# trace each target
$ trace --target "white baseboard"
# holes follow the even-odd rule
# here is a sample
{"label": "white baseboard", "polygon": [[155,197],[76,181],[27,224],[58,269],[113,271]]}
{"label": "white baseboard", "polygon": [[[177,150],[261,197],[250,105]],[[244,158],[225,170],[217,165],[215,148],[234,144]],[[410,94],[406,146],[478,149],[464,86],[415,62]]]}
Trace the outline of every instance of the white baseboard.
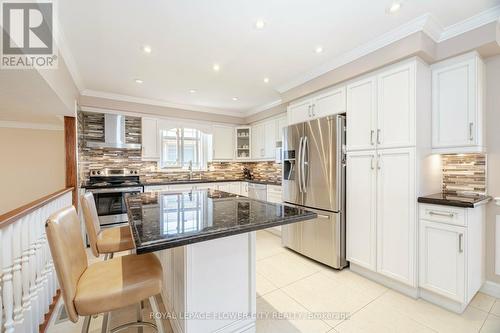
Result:
{"label": "white baseboard", "polygon": [[486,281],[481,288],[480,291],[485,294],[489,295],[496,298],[500,298],[500,284],[490,281]]}

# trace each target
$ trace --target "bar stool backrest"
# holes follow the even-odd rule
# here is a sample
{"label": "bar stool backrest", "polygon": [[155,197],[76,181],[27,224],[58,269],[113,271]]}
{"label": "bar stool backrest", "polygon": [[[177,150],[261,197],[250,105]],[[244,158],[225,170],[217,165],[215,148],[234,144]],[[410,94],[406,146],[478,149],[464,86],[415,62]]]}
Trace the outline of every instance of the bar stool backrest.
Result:
{"label": "bar stool backrest", "polygon": [[88,267],[87,258],[83,242],[79,219],[75,208],[72,205],[59,211],[50,216],[45,225],[47,237],[57,275],[66,309],[68,315],[71,321],[76,322],[78,319],[78,314],[74,305],[74,299],[76,294],[78,281]]}
{"label": "bar stool backrest", "polygon": [[97,246],[97,238],[100,231],[100,225],[96,206],[94,198],[92,192],[86,192],[81,199],[81,205],[82,209],[90,245],[93,254],[97,257],[99,256],[99,252]]}

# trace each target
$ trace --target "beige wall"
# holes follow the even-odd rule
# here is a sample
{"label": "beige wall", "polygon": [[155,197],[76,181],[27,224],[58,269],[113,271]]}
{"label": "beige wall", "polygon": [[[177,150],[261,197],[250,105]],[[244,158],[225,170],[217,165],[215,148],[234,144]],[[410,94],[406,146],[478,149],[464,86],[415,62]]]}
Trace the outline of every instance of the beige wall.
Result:
{"label": "beige wall", "polygon": [[4,128],[0,128],[0,173],[2,182],[0,188],[0,215],[43,196],[64,188],[65,180],[64,134],[63,130],[51,130]]}
{"label": "beige wall", "polygon": [[[493,196],[500,196],[500,56],[496,56],[486,60],[486,82],[487,86],[486,99],[486,137],[488,165],[488,193]],[[493,202],[489,202],[487,209],[486,233],[487,241],[487,253],[486,257],[487,263],[487,279],[500,284],[500,276],[495,274],[495,249],[497,243],[500,247],[500,240],[495,241],[495,224],[496,214],[500,215],[500,207],[496,206]]]}

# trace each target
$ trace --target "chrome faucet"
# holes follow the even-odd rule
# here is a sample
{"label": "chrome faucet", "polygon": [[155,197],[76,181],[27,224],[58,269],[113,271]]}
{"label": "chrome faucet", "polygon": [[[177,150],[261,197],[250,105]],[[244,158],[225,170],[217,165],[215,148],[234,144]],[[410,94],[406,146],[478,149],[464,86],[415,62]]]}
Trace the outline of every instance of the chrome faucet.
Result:
{"label": "chrome faucet", "polygon": [[191,160],[190,159],[188,168],[189,172],[189,179],[190,181],[193,177],[193,164]]}

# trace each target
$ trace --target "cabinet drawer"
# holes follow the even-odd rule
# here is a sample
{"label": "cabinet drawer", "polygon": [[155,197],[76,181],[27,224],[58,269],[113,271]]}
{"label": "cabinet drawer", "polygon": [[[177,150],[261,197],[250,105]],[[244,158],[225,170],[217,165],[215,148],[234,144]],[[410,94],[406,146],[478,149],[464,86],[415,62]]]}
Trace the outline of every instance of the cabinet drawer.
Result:
{"label": "cabinet drawer", "polygon": [[420,204],[419,213],[420,219],[424,219],[428,221],[438,222],[462,226],[466,226],[465,209],[456,207],[437,205]]}

